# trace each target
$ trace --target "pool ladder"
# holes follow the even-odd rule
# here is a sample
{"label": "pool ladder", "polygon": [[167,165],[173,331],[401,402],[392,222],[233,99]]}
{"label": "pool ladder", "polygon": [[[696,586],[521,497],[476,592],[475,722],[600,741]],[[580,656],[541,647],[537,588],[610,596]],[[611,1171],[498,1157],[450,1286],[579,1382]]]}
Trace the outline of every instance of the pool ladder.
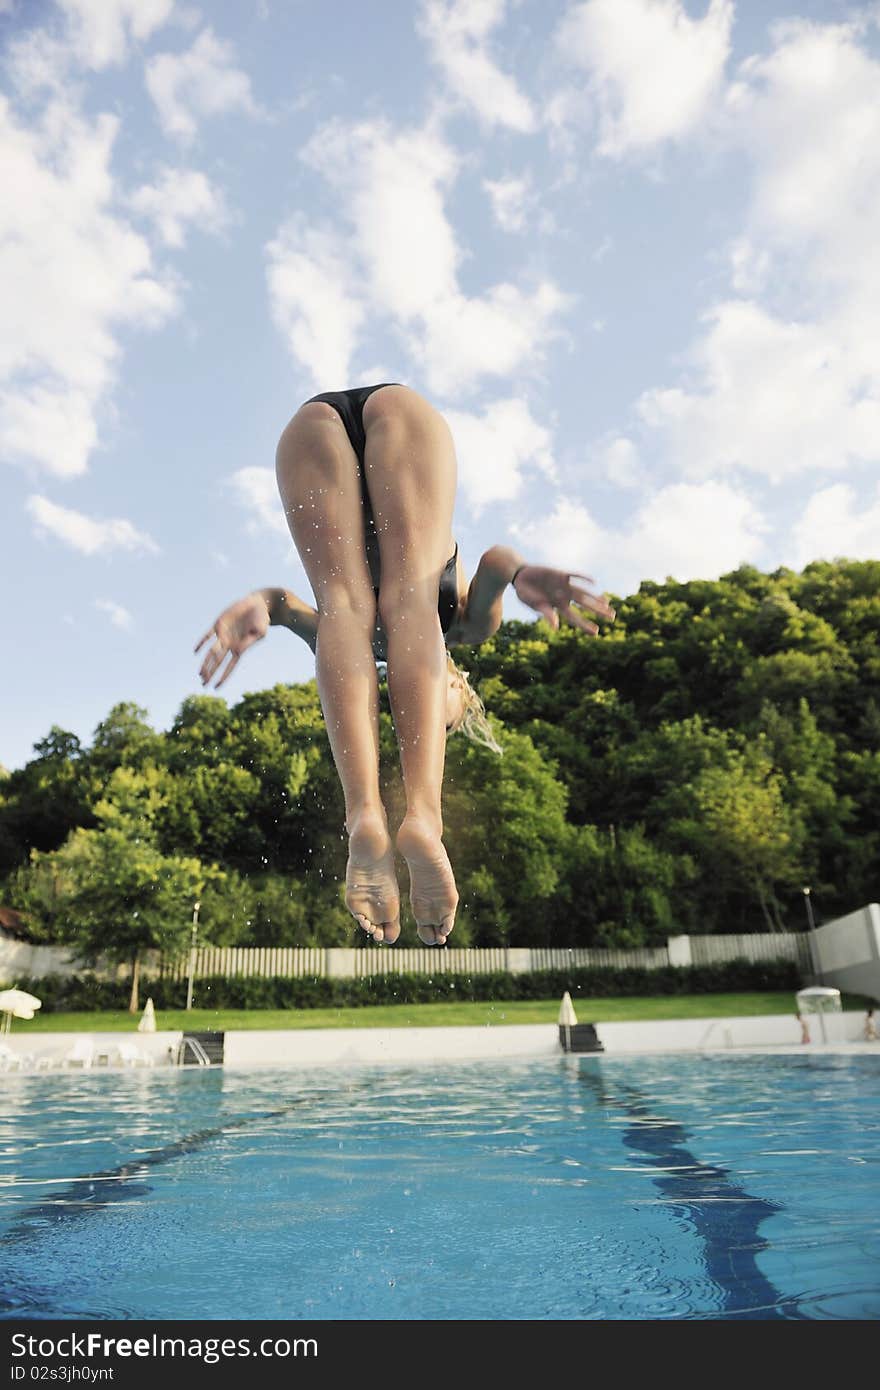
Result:
{"label": "pool ladder", "polygon": [[176,1059],[176,1065],[186,1065],[186,1053],[188,1048],[191,1050],[196,1064],[201,1067],[208,1067],[212,1064],[204,1048],[198,1039],[190,1036],[184,1036],[178,1045]]}
{"label": "pool ladder", "polygon": [[185,1031],[178,1045],[175,1060],[177,1065],[196,1065],[203,1067],[222,1065],[224,1061],[225,1034],[221,1031]]}

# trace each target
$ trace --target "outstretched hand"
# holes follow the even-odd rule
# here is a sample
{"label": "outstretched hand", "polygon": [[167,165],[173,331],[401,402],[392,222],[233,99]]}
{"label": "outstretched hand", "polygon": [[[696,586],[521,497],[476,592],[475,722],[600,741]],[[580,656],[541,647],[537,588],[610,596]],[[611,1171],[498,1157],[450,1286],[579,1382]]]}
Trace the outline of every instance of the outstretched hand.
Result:
{"label": "outstretched hand", "polygon": [[614,620],[615,612],[603,595],[596,595],[572,581],[581,580],[590,585],[595,582],[592,578],[546,567],[527,564],[520,569],[516,577],[514,589],[519,599],[544,617],[555,631],[563,621],[592,635],[598,635],[598,625],[583,615],[585,609],[610,621]]}
{"label": "outstretched hand", "polygon": [[208,684],[219,671],[226,658],[230,658],[215,685],[215,689],[219,689],[233,671],[244,651],[266,635],[270,624],[269,612],[266,601],[258,591],[235,602],[224,611],[195,647],[196,653],[213,637],[214,641],[206,653],[199,673],[203,684]]}

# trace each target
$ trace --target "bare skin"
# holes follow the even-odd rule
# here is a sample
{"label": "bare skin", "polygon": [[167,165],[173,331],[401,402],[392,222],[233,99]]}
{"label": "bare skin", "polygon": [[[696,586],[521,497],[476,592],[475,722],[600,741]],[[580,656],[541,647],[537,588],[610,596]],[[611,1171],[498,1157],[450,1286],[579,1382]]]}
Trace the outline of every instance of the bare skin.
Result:
{"label": "bare skin", "polygon": [[[316,609],[285,589],[261,589],[226,608],[195,649],[210,641],[200,672],[203,683],[224,684],[243,653],[274,625],[287,626],[315,651],[317,683],[331,748],[345,797],[345,823],[349,838],[345,901],[359,925],[377,942],[393,943],[400,934],[400,900],[394,860],[395,847],[409,866],[411,905],[422,942],[444,945],[454,925],[458,894],[442,835],[441,793],[447,728],[462,715],[462,686],[447,666],[446,645],[484,642],[501,624],[503,593],[517,569],[516,594],[557,628],[562,620],[592,635],[599,629],[583,610],[608,618],[614,616],[605,599],[572,582],[581,577],[525,563],[515,551],[501,546],[486,552],[469,586],[458,558],[459,608],[444,641],[436,604],[440,575],[454,547],[451,529],[457,467],[451,437],[442,416],[408,387],[388,386],[374,392],[364,404],[365,471],[373,521],[364,513],[356,457],[337,413],[325,402],[311,402],[300,408],[280,437],[276,462],[279,489],[290,529],[315,596]],[[377,658],[385,662],[406,798],[406,812],[393,840],[379,790]]]}

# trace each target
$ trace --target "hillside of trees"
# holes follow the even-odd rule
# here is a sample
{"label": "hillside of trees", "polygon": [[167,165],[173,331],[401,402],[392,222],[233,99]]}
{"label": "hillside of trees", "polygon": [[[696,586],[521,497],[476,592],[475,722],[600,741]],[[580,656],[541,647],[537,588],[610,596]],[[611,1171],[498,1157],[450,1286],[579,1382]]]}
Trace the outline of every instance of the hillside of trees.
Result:
{"label": "hillside of trees", "polygon": [[[502,757],[453,736],[446,751],[445,836],[461,892],[456,944],[642,946],[674,934],[803,929],[805,884],[821,921],[880,896],[880,562],[839,561],[765,574],[746,566],[716,581],[643,583],[635,596],[615,599],[617,622],[592,641],[569,627],[555,633],[544,623],[507,622],[485,646],[454,653],[482,694],[504,753]],[[86,957],[101,949],[127,961],[148,945],[177,950],[188,942],[193,903],[199,900],[202,937],[220,945],[365,945],[344,907],[345,815],[313,681],[245,695],[231,706],[217,695],[186,698],[170,730],[157,733],[134,703],[111,708],[87,748],[65,729],[53,726],[25,767],[0,779],[0,904],[21,910],[35,939],[73,942]],[[393,827],[402,815],[401,783],[385,691],[381,727],[386,802]],[[415,939],[406,905],[404,940]]]}

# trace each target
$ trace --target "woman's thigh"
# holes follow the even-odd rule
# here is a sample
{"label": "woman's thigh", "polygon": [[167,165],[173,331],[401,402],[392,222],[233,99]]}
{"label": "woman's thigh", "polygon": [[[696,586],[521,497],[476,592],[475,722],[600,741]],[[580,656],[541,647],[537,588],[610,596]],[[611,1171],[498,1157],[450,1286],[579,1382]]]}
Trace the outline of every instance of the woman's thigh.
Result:
{"label": "woman's thigh", "polygon": [[282,433],[276,456],[276,476],[289,528],[311,585],[319,612],[325,612],[344,601],[375,619],[375,599],[367,556],[365,518],[358,462],[337,412],[326,403],[316,402],[303,405]]}
{"label": "woman's thigh", "polygon": [[457,480],[457,465],[451,433],[442,415],[414,391],[402,386],[389,386],[373,393],[364,404],[364,422],[366,437],[366,479],[380,549],[382,597],[401,586],[409,590],[414,583],[424,580],[427,592],[434,588],[433,601],[436,605],[436,587],[441,572],[453,551],[452,520]]}

